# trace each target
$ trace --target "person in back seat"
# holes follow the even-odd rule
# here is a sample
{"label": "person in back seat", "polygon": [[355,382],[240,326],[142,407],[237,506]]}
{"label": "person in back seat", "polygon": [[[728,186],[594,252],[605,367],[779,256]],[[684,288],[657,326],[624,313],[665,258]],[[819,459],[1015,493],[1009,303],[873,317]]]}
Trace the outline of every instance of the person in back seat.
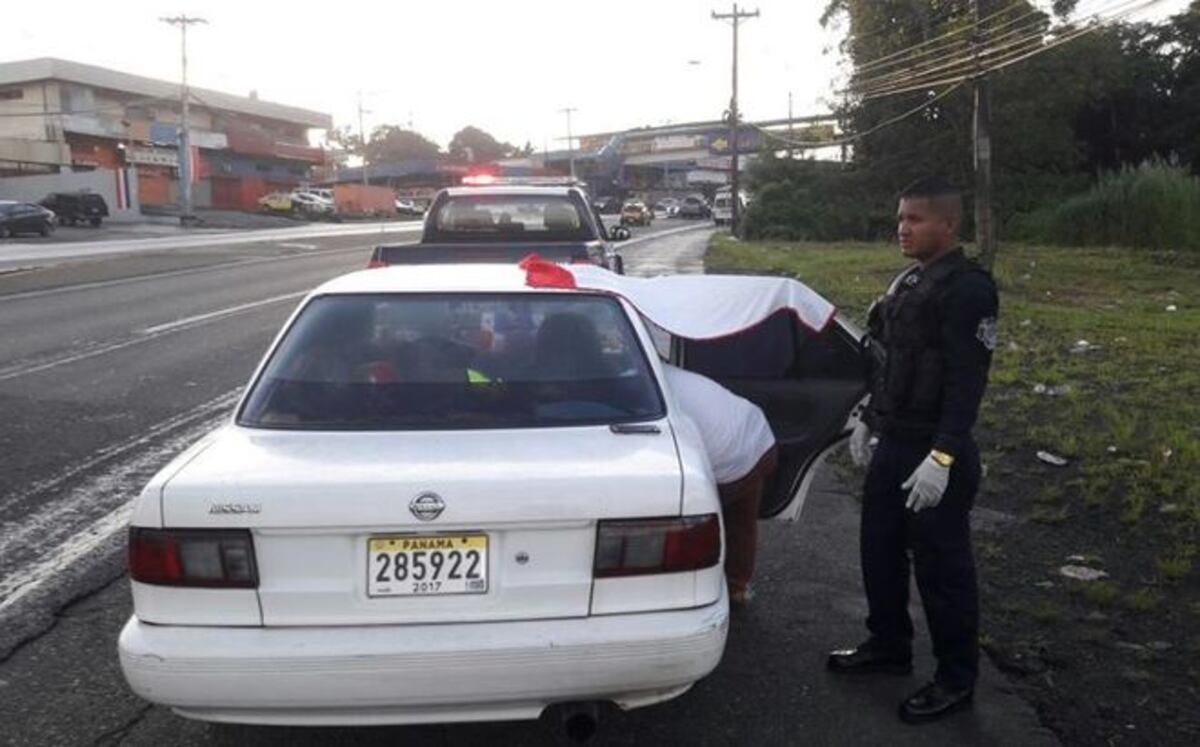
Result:
{"label": "person in back seat", "polygon": [[561,312],[546,317],[539,328],[535,345],[535,361],[540,373],[547,378],[562,379],[589,379],[602,378],[607,367],[603,355],[601,338],[592,321],[584,315],[571,312]]}

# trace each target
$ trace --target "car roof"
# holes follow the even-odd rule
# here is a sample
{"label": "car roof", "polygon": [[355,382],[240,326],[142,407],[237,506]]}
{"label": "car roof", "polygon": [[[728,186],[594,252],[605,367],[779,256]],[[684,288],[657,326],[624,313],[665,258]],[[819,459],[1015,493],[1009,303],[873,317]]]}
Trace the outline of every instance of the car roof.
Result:
{"label": "car roof", "polygon": [[449,196],[454,197],[467,195],[484,196],[498,195],[567,196],[574,192],[578,192],[580,188],[572,186],[541,186],[519,185],[494,185],[490,186],[469,186],[449,187],[445,191]]}
{"label": "car roof", "polygon": [[428,264],[424,265],[401,265],[357,271],[330,280],[313,290],[312,295],[376,293],[459,293],[482,292],[515,292],[526,293],[565,292],[559,289],[533,288],[526,284],[527,273],[515,264]]}

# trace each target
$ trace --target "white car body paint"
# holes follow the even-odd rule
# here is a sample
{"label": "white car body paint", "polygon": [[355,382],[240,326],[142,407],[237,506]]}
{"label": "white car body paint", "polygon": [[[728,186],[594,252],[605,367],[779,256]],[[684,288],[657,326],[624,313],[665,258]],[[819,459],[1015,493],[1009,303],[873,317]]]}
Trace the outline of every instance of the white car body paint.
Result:
{"label": "white car body paint", "polygon": [[[654,433],[618,434],[604,426],[501,430],[402,432],[278,431],[226,424],[173,462],[144,489],[133,510],[134,527],[247,528],[252,531],[260,581],[257,589],[195,590],[134,584],[135,612],[119,639],[121,666],[134,692],[188,716],[207,720],[287,724],[380,724],[536,717],[548,704],[601,698],[632,708],[676,696],[717,666],[724,649],[729,621],[722,564],[696,571],[592,580],[597,520],[720,513],[716,488],[694,427],[679,420],[671,393],[662,386],[669,410]],[[490,564],[488,593],[437,597],[367,597],[367,537],[432,532],[487,532]],[[527,288],[521,271],[508,265],[371,269],[331,281],[309,294],[437,292],[571,293]],[[420,522],[409,510],[409,501],[428,490],[444,498],[446,511],[433,522]],[[622,304],[661,383],[650,336],[631,306]],[[213,503],[258,504],[258,513],[209,513]]]}

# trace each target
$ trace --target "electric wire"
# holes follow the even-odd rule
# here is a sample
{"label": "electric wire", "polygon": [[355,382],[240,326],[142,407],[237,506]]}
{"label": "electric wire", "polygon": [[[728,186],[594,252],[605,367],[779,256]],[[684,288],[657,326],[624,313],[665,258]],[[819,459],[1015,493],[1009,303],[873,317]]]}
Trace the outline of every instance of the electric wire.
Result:
{"label": "electric wire", "polygon": [[879,130],[892,125],[917,114],[927,109],[956,90],[962,87],[961,82],[950,86],[919,105],[903,113],[885,120],[863,131],[836,140],[826,141],[797,141],[784,137],[753,123],[748,123],[751,127],[766,136],[788,147],[799,149],[812,149],[830,147],[838,147],[851,144]]}
{"label": "electric wire", "polygon": [[1108,26],[1153,5],[1158,4],[1162,0],[1134,0],[1132,4],[1127,2],[1121,4],[1130,6],[1105,17],[1096,16],[1088,24],[1078,27],[1068,27],[1058,35],[1051,33],[1051,40],[1031,48],[1017,48],[990,60],[986,66],[982,65],[968,72],[946,72],[943,77],[917,74],[904,79],[900,79],[874,89],[863,90],[852,87],[844,92],[866,99],[874,98],[955,83],[1004,68]]}

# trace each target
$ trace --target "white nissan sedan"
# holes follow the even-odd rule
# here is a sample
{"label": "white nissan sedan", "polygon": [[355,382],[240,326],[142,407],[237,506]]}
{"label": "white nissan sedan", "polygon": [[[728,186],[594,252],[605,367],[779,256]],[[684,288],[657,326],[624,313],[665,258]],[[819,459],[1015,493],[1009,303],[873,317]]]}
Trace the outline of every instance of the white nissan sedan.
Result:
{"label": "white nissan sedan", "polygon": [[728,616],[718,495],[694,425],[679,413],[661,375],[660,355],[717,379],[763,406],[781,445],[781,467],[763,514],[795,517],[813,467],[846,432],[848,415],[863,393],[856,334],[824,301],[793,280],[743,277],[741,285],[698,275],[700,293],[731,304],[706,314],[687,310],[697,287],[619,277],[594,266],[564,268],[571,282],[535,282],[532,271],[501,265],[418,266],[366,270],[333,280],[310,293],[285,325],[254,375],[232,420],[181,454],[148,484],[136,503],[128,543],[135,612],[119,638],[120,662],[135,693],[196,719],[263,724],[382,724],[535,718],[548,706],[610,702],[630,709],[678,696],[718,666],[725,644]]}

